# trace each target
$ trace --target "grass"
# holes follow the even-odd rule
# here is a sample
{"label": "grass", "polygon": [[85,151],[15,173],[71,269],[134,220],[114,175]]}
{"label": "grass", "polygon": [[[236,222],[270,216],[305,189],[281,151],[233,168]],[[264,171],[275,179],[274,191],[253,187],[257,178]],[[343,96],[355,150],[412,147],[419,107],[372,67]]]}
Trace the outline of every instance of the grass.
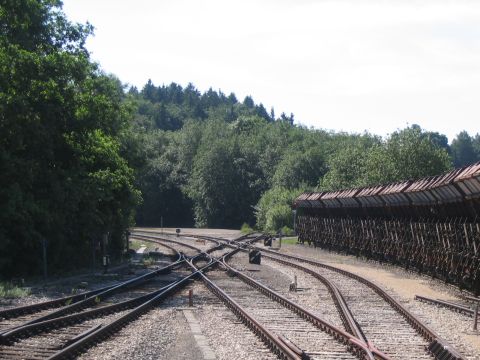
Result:
{"label": "grass", "polygon": [[292,237],[282,237],[282,244],[296,244],[298,240],[298,237],[296,236]]}
{"label": "grass", "polygon": [[30,294],[30,290],[25,288],[20,287],[9,282],[0,282],[0,298],[18,298],[22,297],[27,296]]}

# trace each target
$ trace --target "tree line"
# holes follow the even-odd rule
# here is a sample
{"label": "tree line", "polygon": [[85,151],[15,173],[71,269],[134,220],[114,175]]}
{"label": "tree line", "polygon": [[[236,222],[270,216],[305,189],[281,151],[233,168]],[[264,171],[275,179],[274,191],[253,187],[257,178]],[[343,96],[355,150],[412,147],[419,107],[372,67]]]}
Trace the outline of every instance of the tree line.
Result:
{"label": "tree line", "polygon": [[449,144],[445,135],[424,130],[416,125],[399,130],[384,138],[368,133],[360,134],[340,133],[296,125],[293,113],[276,115],[273,108],[268,110],[249,95],[240,101],[236,96],[211,89],[201,93],[193,84],[156,85],[150,80],[140,89],[124,85],[119,79],[107,74],[90,58],[84,42],[92,33],[92,25],[70,23],[61,10],[61,2],[56,0],[1,1],[0,13],[0,274],[7,276],[38,273],[41,266],[41,247],[44,240],[48,240],[48,259],[52,269],[67,269],[85,266],[104,244],[110,254],[119,257],[125,249],[126,231],[129,226],[186,226],[238,228],[244,223],[269,231],[293,228],[290,203],[301,192],[307,190],[330,190],[354,186],[363,186],[436,174],[480,159],[480,136],[462,132]]}

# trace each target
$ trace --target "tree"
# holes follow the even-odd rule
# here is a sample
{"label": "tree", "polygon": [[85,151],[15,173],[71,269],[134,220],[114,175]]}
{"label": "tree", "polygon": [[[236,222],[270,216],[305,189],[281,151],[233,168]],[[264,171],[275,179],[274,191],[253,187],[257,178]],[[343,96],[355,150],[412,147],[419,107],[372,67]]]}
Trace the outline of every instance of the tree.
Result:
{"label": "tree", "polygon": [[92,63],[84,46],[86,38],[92,31],[91,25],[70,24],[61,10],[61,2],[54,0],[21,0],[2,2],[0,9],[0,245],[0,271],[2,275],[33,273],[39,269],[41,239],[48,239],[49,265],[60,268],[69,268],[84,264],[89,260],[92,239],[100,237],[103,233],[110,232],[112,252],[121,252],[123,232],[132,223],[134,208],[139,201],[139,193],[133,186],[133,172],[125,158],[120,155],[120,143],[128,127],[128,122],[131,117],[131,108],[126,102],[122,85],[117,79],[104,75],[96,64]]}
{"label": "tree", "polygon": [[294,199],[303,191],[296,189],[291,190],[281,187],[274,187],[264,193],[255,207],[256,223],[258,228],[263,230],[276,232],[286,226],[291,229],[293,229],[293,216],[291,206]]}
{"label": "tree", "polygon": [[410,179],[416,179],[424,177],[443,173],[451,169],[451,160],[445,147],[439,145],[437,141],[429,135],[429,132],[425,132],[418,126],[413,126],[394,133],[383,143],[379,146],[373,147],[368,151],[365,163],[364,178],[362,182],[366,185],[371,185]]}
{"label": "tree", "polygon": [[255,104],[251,96],[246,96],[244,99],[243,104],[248,108],[254,109],[252,108],[254,108]]}
{"label": "tree", "polygon": [[156,101],[157,97],[156,96],[157,90],[150,78],[147,83],[144,87],[143,86],[142,93],[143,97],[151,101]]}
{"label": "tree", "polygon": [[456,168],[472,164],[480,159],[477,152],[475,148],[474,139],[465,131],[461,131],[457,136],[452,142],[451,147],[452,151],[453,163]]}
{"label": "tree", "polygon": [[293,152],[293,151],[286,153],[282,160],[277,167],[273,179],[273,187],[282,187],[292,189],[303,187],[315,187],[320,179],[326,173],[325,156],[319,148],[314,147],[309,149],[305,152]]}
{"label": "tree", "polygon": [[362,186],[365,186],[365,169],[368,151],[372,148],[381,144],[381,140],[377,137],[366,134],[359,136],[345,136],[345,134],[339,134],[334,142],[335,149],[330,155],[327,160],[327,172],[323,178],[319,181],[319,188],[322,190],[336,190]]}
{"label": "tree", "polygon": [[270,113],[270,117],[271,121],[275,121],[276,120],[275,115],[274,107],[271,107]]}
{"label": "tree", "polygon": [[478,161],[480,161],[480,134],[477,133],[473,139],[473,145],[475,152],[477,160]]}

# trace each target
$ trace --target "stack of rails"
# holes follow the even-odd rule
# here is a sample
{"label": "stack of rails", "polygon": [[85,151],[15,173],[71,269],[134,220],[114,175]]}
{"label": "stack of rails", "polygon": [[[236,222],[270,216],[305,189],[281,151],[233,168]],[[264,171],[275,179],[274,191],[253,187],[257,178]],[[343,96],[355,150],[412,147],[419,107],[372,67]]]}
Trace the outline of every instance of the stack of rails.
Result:
{"label": "stack of rails", "polygon": [[341,251],[377,260],[397,264],[429,274],[471,290],[476,294],[480,294],[480,161],[469,166],[453,170],[446,174],[371,187],[350,189],[328,192],[303,193],[294,200],[293,207],[297,211],[296,228],[300,242],[306,242],[325,249]]}

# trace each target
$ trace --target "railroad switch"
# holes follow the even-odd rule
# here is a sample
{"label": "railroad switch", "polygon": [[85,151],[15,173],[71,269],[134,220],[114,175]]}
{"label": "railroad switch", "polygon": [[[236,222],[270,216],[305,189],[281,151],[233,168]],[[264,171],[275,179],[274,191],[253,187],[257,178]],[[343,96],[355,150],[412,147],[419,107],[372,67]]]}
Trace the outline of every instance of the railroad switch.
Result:
{"label": "railroad switch", "polygon": [[272,244],[272,237],[268,236],[264,239],[264,246],[270,246],[271,248]]}
{"label": "railroad switch", "polygon": [[298,291],[297,290],[297,277],[298,276],[294,275],[294,280],[291,284],[290,282],[289,289],[289,291],[294,292]]}
{"label": "railroad switch", "polygon": [[251,264],[255,264],[260,265],[261,261],[261,252],[257,250],[250,250],[249,253],[249,263]]}

